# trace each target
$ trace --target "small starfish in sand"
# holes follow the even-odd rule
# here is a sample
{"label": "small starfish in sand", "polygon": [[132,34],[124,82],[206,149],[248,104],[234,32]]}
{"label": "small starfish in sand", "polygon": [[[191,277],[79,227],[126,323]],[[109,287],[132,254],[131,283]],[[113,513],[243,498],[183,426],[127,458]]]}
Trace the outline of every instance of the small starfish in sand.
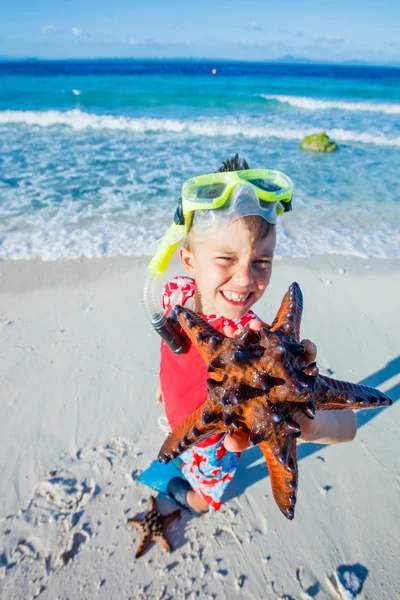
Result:
{"label": "small starfish in sand", "polygon": [[172,548],[171,544],[168,539],[165,530],[172,521],[180,517],[181,510],[177,510],[167,515],[162,515],[158,510],[155,498],[152,495],[149,500],[149,509],[144,518],[140,519],[134,518],[128,519],[128,523],[131,527],[139,530],[142,534],[142,538],[135,554],[135,559],[141,556],[152,542],[159,543],[166,551],[171,552]]}

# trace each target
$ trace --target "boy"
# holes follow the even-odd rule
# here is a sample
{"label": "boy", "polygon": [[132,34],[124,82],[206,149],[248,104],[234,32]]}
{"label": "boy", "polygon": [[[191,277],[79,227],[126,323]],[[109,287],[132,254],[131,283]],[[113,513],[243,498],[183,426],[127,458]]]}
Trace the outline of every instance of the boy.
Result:
{"label": "boy", "polygon": [[[251,308],[263,295],[270,282],[276,238],[276,202],[261,202],[263,190],[269,192],[280,189],[262,180],[245,180],[236,185],[222,206],[214,210],[199,210],[194,212],[191,228],[183,244],[179,249],[179,257],[189,277],[175,277],[166,284],[163,294],[163,308],[167,316],[177,303],[201,314],[213,327],[231,337],[243,327],[258,329],[267,325],[259,320]],[[234,434],[213,436],[180,455],[183,462],[182,472],[186,479],[176,478],[169,483],[169,493],[182,505],[197,513],[219,510],[225,489],[237,470],[240,453],[249,446],[246,434],[237,430]],[[157,391],[157,401],[164,405],[169,424],[172,429],[204,402],[207,394],[206,389],[207,368],[197,351],[192,345],[184,355],[174,355],[163,341],[161,349],[160,384]],[[304,417],[299,420],[302,440],[328,444],[352,440],[356,432],[355,414],[350,411],[328,411],[317,413],[313,421]],[[226,161],[218,172],[244,171],[250,169],[245,160],[241,165],[237,154],[232,160]],[[301,340],[306,347],[304,365],[315,362],[316,346],[308,340]],[[203,188],[210,198],[219,193],[216,183]]]}

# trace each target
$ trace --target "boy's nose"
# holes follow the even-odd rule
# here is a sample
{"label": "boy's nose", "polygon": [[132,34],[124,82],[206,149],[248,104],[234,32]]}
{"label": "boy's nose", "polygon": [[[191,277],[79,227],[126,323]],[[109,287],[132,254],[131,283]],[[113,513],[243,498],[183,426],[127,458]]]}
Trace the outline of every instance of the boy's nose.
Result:
{"label": "boy's nose", "polygon": [[239,265],[233,277],[234,281],[242,286],[248,286],[254,282],[253,270],[252,270],[251,266],[247,265]]}

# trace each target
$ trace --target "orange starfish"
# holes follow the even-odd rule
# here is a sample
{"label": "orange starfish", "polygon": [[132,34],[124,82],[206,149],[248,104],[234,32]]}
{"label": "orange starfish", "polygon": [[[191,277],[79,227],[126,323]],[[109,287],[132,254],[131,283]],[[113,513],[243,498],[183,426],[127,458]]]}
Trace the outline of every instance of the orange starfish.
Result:
{"label": "orange starfish", "polygon": [[289,519],[293,519],[298,479],[296,438],[302,434],[297,419],[302,413],[312,419],[317,410],[344,410],[388,406],[393,402],[379,390],[365,386],[339,381],[319,374],[316,362],[304,367],[301,359],[306,347],[299,343],[301,318],[303,302],[300,288],[297,283],[293,283],[284,297],[275,319],[269,329],[264,328],[259,332],[246,329],[236,338],[227,338],[195,313],[180,306],[174,307],[179,323],[206,363],[211,376],[207,379],[208,397],[205,403],[178,425],[165,441],[159,453],[159,461],[166,463],[197,443],[219,432],[233,432],[236,428],[248,433],[250,445],[259,444],[267,463],[274,497],[281,512]]}
{"label": "orange starfish", "polygon": [[149,545],[153,542],[159,543],[166,551],[171,552],[172,548],[171,544],[168,539],[165,530],[172,521],[180,517],[181,510],[177,510],[167,515],[161,515],[158,510],[155,498],[152,495],[149,500],[149,509],[144,518],[142,519],[132,518],[127,521],[132,528],[138,529],[142,533],[142,537],[136,552],[135,557],[136,558],[140,557],[145,551]]}

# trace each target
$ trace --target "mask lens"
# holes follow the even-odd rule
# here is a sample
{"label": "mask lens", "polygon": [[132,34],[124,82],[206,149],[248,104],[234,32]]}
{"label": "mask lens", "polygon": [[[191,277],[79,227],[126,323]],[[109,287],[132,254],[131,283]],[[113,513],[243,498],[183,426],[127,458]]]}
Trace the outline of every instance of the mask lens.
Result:
{"label": "mask lens", "polygon": [[274,181],[270,179],[250,179],[249,182],[258,188],[264,191],[271,192],[276,192],[282,190],[283,188]]}
{"label": "mask lens", "polygon": [[267,210],[271,208],[271,206],[275,204],[275,202],[267,201],[260,199],[258,200],[260,208],[264,210]]}
{"label": "mask lens", "polygon": [[190,191],[190,200],[196,202],[205,202],[209,201],[210,203],[221,196],[224,192],[226,188],[226,183],[215,183],[210,185],[194,186]]}

